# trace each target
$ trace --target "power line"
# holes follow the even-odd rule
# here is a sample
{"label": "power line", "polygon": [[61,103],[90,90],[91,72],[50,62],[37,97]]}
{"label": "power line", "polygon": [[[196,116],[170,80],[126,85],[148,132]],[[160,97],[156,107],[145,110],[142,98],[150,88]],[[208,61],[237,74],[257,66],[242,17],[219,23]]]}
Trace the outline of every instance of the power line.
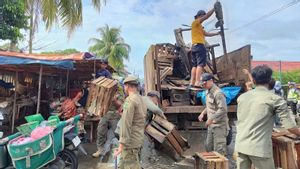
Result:
{"label": "power line", "polygon": [[259,17],[256,19],[250,22],[238,27],[233,29],[230,31],[231,33],[240,30],[238,29],[242,29],[258,22],[266,18],[276,14],[290,7],[296,5],[299,1],[300,3],[300,0],[295,0],[291,2],[287,4],[286,4],[275,10],[260,17]]}

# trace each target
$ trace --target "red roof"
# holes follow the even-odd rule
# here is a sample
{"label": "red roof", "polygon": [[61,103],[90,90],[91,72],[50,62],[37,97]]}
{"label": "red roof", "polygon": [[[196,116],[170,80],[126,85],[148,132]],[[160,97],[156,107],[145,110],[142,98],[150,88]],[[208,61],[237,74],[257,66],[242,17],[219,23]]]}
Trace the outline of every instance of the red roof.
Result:
{"label": "red roof", "polygon": [[17,57],[30,59],[45,60],[71,60],[75,61],[84,60],[84,59],[93,57],[94,56],[87,52],[86,52],[71,54],[67,55],[57,54],[28,54],[24,53],[12,52],[0,51],[0,56],[6,56]]}
{"label": "red roof", "polygon": [[[251,64],[252,68],[253,68],[259,65],[266,65],[273,69],[275,71],[279,71],[280,69],[280,61],[252,61]],[[285,61],[281,61],[281,70],[284,72],[298,70],[300,70],[300,62]]]}

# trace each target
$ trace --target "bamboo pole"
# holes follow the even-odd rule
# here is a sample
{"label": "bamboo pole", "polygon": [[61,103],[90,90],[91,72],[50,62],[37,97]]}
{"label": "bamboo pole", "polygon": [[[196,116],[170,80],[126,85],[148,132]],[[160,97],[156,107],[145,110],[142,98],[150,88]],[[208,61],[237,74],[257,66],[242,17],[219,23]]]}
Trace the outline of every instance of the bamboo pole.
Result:
{"label": "bamboo pole", "polygon": [[67,70],[66,84],[66,94],[64,95],[69,96],[68,91],[69,93],[69,70]]}
{"label": "bamboo pole", "polygon": [[11,128],[12,134],[14,132],[15,122],[16,108],[17,95],[17,91],[16,91],[18,84],[18,71],[16,71],[16,76],[15,85],[14,100],[13,105],[13,109],[12,124],[12,130]]}
{"label": "bamboo pole", "polygon": [[39,112],[40,107],[41,93],[41,83],[42,79],[43,67],[44,66],[40,65],[39,78],[38,91],[37,106],[36,114],[40,113]]}

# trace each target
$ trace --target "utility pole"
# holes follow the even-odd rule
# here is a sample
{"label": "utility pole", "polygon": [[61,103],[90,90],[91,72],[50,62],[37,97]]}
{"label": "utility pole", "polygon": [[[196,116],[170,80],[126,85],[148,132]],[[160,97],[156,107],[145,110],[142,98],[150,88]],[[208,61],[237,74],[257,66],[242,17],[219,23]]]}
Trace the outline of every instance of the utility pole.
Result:
{"label": "utility pole", "polygon": [[279,75],[280,81],[282,84],[282,63],[280,59],[279,61]]}

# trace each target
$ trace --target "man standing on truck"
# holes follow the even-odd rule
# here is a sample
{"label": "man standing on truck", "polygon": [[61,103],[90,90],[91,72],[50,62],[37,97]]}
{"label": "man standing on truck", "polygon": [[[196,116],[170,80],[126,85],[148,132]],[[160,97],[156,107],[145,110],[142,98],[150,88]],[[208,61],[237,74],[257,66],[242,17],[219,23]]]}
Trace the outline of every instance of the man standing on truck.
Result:
{"label": "man standing on truck", "polygon": [[124,88],[125,92],[128,96],[125,101],[123,107],[123,113],[121,119],[120,128],[120,132],[119,147],[117,151],[115,151],[114,155],[115,159],[120,153],[121,155],[119,166],[120,169],[141,169],[140,156],[139,156],[144,139],[145,115],[147,110],[146,106],[143,101],[142,97],[139,93],[138,89],[139,83],[137,78],[132,76],[128,76],[124,81]]}
{"label": "man standing on truck", "polygon": [[213,81],[213,75],[208,73],[204,73],[201,77],[201,83],[204,89],[206,89],[206,106],[205,110],[201,113],[199,117],[198,116],[199,121],[203,121],[203,118],[206,113],[207,115],[207,119],[206,124],[207,130],[206,145],[206,149],[208,152],[215,151],[219,152],[221,154],[226,156],[227,154],[226,138],[228,133],[228,123],[227,108],[226,99],[224,94],[221,90],[221,89],[216,86]]}
{"label": "man standing on truck", "polygon": [[272,152],[272,132],[275,120],[275,116],[278,115],[281,123],[290,132],[297,135],[300,135],[300,130],[292,120],[289,114],[289,110],[285,100],[268,89],[272,74],[272,69],[265,65],[255,67],[252,71],[252,75],[256,88],[245,93],[240,96],[237,101],[238,102],[237,117],[237,130],[235,150],[238,154],[237,161],[237,169],[249,169],[252,163],[256,169],[275,169]]}
{"label": "man standing on truck", "polygon": [[219,32],[215,33],[211,33],[207,32],[203,29],[202,23],[206,20],[214,13],[214,8],[207,13],[203,10],[199,10],[195,16],[194,15],[195,20],[192,23],[191,29],[192,43],[192,47],[191,51],[192,57],[192,66],[191,75],[190,86],[188,87],[200,87],[200,78],[204,68],[206,66],[207,60],[207,55],[205,45],[205,36],[212,37],[220,34]]}

